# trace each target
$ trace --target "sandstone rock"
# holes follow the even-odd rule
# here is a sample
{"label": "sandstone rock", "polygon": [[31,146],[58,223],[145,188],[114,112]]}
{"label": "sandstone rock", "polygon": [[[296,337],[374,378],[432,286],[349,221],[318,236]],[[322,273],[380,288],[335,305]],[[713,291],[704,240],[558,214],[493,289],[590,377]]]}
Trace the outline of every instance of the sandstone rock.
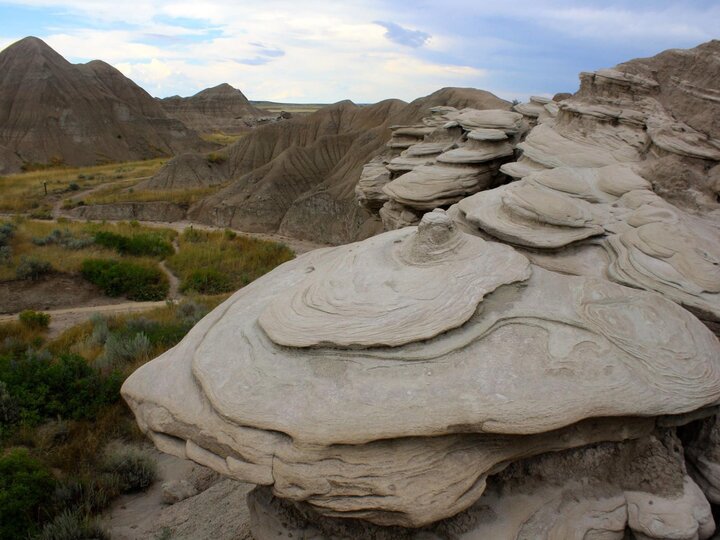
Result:
{"label": "sandstone rock", "polygon": [[187,210],[174,203],[161,202],[135,202],[80,206],[72,209],[70,213],[72,217],[91,220],[130,220],[172,222],[184,220]]}
{"label": "sandstone rock", "polygon": [[174,504],[178,502],[197,495],[199,491],[192,483],[186,480],[174,480],[172,481],[164,482],[162,485],[162,499],[165,504]]}
{"label": "sandstone rock", "polygon": [[[162,450],[187,457],[229,476],[271,487],[280,498],[307,503],[322,515],[356,517],[383,525],[421,526],[468,509],[483,493],[487,477],[498,465],[552,450],[641,437],[653,429],[653,416],[681,414],[720,400],[720,344],[706,327],[685,310],[655,294],[630,289],[601,280],[559,275],[532,265],[511,250],[454,231],[443,213],[430,213],[420,227],[389,232],[362,243],[313,252],[290,262],[243,289],[200,323],[177,347],[136,371],[122,388],[142,427]],[[463,284],[483,280],[477,292],[494,290],[482,297],[469,295]],[[464,276],[456,283],[425,277],[425,272]],[[376,293],[384,309],[361,300]],[[367,290],[370,284],[387,286],[377,291]],[[383,319],[381,314],[396,312],[395,318]]]}

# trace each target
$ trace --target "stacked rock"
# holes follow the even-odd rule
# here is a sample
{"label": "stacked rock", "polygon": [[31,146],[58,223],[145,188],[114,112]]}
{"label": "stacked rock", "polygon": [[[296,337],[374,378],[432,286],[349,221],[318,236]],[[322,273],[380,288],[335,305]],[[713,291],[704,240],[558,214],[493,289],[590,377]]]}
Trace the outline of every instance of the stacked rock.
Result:
{"label": "stacked rock", "polygon": [[[241,290],[198,324],[178,346],[134,372],[121,389],[140,425],[161,450],[199,462],[223,474],[265,487],[252,496],[254,537],[353,538],[353,529],[330,533],[339,523],[325,518],[353,518],[382,528],[425,528],[442,538],[439,522],[467,510],[474,515],[459,531],[473,539],[490,530],[571,528],[580,539],[591,531],[633,530],[650,538],[663,538],[676,519],[692,524],[692,534],[703,539],[714,529],[708,503],[672,448],[674,434],[666,427],[714,413],[720,394],[720,342],[695,316],[660,295],[590,278],[553,273],[533,264],[513,248],[461,232],[443,210],[425,214],[419,226],[392,231],[355,244],[311,252],[285,264]],[[595,444],[596,459],[579,452],[562,455],[567,462],[592,469],[599,462],[608,470],[575,485],[568,512],[558,516],[545,495],[561,488],[548,485],[512,488],[511,497],[527,498],[543,510],[528,516],[527,508],[483,514],[481,507],[496,504],[499,480],[511,484],[517,472],[493,479],[487,499],[488,478],[521,459]],[[646,482],[652,460],[665,461],[674,480],[667,484]],[[558,463],[523,462],[562,483],[571,477],[557,474]],[[293,508],[307,520],[286,519]]]}
{"label": "stacked rock", "polygon": [[[431,132],[398,132],[396,144],[426,145],[410,156],[411,145],[397,147],[406,161],[393,172],[380,160],[368,165],[362,191],[368,204],[377,207],[390,228],[419,222],[357,243],[309,252],[249,284],[206,317],[174,348],[137,370],[121,389],[143,429],[161,450],[197,461],[225,475],[258,485],[248,498],[254,538],[414,540],[553,539],[569,538],[705,540],[716,531],[711,504],[720,504],[720,342],[714,333],[720,330],[720,209],[716,199],[720,176],[720,115],[718,77],[708,77],[720,56],[720,41],[688,51],[673,51],[581,77],[581,91],[558,104],[534,102],[518,112],[436,108],[423,126]],[[498,187],[483,179],[491,162],[518,181]],[[534,123],[517,162],[507,162],[525,127]],[[437,143],[453,143],[435,154]],[[424,211],[454,203],[449,210]]]}
{"label": "stacked rock", "polygon": [[[390,173],[389,180],[381,187],[387,199],[379,213],[387,231],[413,224],[417,224],[423,212],[437,208],[447,207],[467,196],[503,182],[505,176],[499,173],[500,166],[513,157],[514,147],[527,126],[520,113],[500,110],[455,109],[451,107],[434,107],[425,122],[433,131],[425,134],[423,140],[405,148],[400,155],[387,161],[386,168]],[[373,209],[365,203],[380,183],[381,176],[373,165],[373,183],[363,179],[356,188],[357,198],[361,205]],[[407,138],[400,139],[394,134],[390,144],[397,148],[396,138],[406,145]]]}
{"label": "stacked rock", "polygon": [[[718,333],[720,329],[720,208],[713,198],[711,181],[690,186],[691,200],[684,188],[673,194],[670,183],[677,184],[677,178],[668,179],[661,171],[683,168],[704,172],[717,168],[720,161],[720,133],[704,134],[675,119],[662,103],[665,87],[648,76],[615,69],[581,74],[581,89],[575,96],[560,103],[558,115],[545,117],[518,146],[523,156],[516,162],[502,165],[502,170],[520,181],[463,199],[450,212],[466,231],[496,238],[527,249],[523,252],[537,264],[553,270],[582,275],[593,274],[626,285],[656,291],[692,310]],[[720,118],[720,105],[710,100],[706,115]],[[670,203],[654,189],[686,208]],[[696,49],[699,62],[706,56]]]}

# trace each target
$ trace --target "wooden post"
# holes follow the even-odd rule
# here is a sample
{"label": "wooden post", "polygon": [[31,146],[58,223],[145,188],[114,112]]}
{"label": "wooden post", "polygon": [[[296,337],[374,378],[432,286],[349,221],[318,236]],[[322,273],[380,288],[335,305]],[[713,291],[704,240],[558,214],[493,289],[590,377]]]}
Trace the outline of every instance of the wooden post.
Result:
{"label": "wooden post", "polygon": [[44,188],[44,192],[47,197],[47,183],[45,180],[43,183]]}

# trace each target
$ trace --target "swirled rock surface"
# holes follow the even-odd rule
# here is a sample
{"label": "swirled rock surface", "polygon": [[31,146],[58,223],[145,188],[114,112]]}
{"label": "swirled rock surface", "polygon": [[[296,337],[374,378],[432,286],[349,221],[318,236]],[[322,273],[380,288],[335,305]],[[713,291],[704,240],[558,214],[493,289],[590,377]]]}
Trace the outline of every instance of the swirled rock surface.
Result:
{"label": "swirled rock surface", "polygon": [[389,232],[357,244],[312,252],[273,271],[237,293],[196,326],[178,346],[135,372],[122,388],[142,427],[162,450],[193,459],[229,476],[271,487],[276,497],[305,503],[323,515],[361,518],[382,525],[421,526],[453,515],[471,506],[484,493],[487,477],[501,464],[549,451],[640,437],[654,429],[653,417],[691,412],[720,400],[720,344],[712,333],[689,312],[656,294],[628,288],[598,279],[560,275],[535,266],[509,248],[458,232],[443,211],[424,216],[421,226]]}

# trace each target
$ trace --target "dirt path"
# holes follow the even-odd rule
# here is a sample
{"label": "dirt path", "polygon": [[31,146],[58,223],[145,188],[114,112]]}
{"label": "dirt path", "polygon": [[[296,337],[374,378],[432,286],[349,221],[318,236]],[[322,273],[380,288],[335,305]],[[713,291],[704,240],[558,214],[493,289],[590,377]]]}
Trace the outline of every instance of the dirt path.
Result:
{"label": "dirt path", "polygon": [[[167,298],[170,300],[176,301],[182,299],[183,295],[180,291],[180,279],[166,266],[166,260],[162,260],[158,265],[168,278],[169,282],[169,290]],[[176,237],[173,241],[172,245],[175,253],[179,253],[179,244]]]}
{"label": "dirt path", "polygon": [[[95,306],[58,309],[42,311],[52,316],[47,335],[48,339],[53,339],[58,336],[67,329],[90,319],[93,314],[98,313],[111,316],[116,315],[142,312],[161,307],[166,306],[166,301],[158,301],[154,302],[129,302],[114,304]],[[17,314],[9,314],[5,315],[0,315],[0,323],[10,322],[17,319]]]}
{"label": "dirt path", "polygon": [[[111,182],[102,183],[84,190],[73,192],[72,195],[65,197],[64,194],[59,194],[57,200],[54,201],[51,214],[54,220],[56,220],[60,217],[71,219],[63,210],[62,205],[69,200],[76,201],[84,198],[94,193],[113,185],[126,181],[126,179],[122,179]],[[136,181],[140,182],[151,178],[151,176],[139,177]]]}
{"label": "dirt path", "polygon": [[[101,313],[107,315],[113,315],[131,313],[144,311],[165,305],[165,301],[158,302],[132,302],[118,303],[88,307],[69,308],[45,310],[44,312],[51,315],[51,321],[47,337],[54,338],[61,334],[64,330],[88,320],[94,313]],[[299,255],[329,245],[289,237],[272,233],[256,233],[230,229],[239,235],[275,242],[283,243]],[[86,190],[73,193],[70,197],[60,197],[54,202],[52,211],[53,221],[57,223],[58,217],[74,221],[89,221],[84,219],[76,218],[63,210],[62,206],[65,200],[81,198],[107,187],[118,182],[109,182]],[[228,228],[195,223],[188,221],[167,222],[141,221],[143,226],[158,228],[168,228],[181,232],[190,227],[204,231],[223,231]],[[164,261],[160,261],[159,266],[167,276],[170,286],[168,296],[168,300],[177,302],[183,298],[180,288],[180,281],[166,265]],[[0,323],[17,319],[17,313],[0,316]],[[177,239],[172,243],[176,253],[179,249]]]}

